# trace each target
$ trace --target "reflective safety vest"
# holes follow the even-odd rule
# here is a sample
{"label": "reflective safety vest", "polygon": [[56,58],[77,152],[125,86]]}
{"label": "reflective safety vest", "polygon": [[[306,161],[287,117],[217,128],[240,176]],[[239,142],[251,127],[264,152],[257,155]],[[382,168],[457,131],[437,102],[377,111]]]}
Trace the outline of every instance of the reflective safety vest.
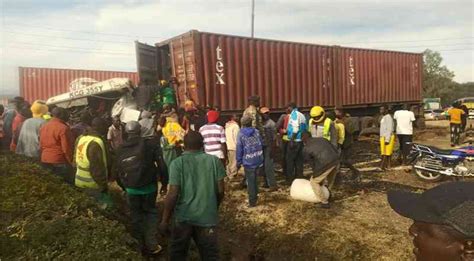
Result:
{"label": "reflective safety vest", "polygon": [[[332,122],[332,120],[328,118],[327,117],[324,121],[323,126],[322,138],[324,138],[328,140],[329,142],[331,139],[331,135],[330,131]],[[312,119],[310,119],[309,124],[309,130],[313,137],[312,128],[315,128],[315,133],[317,133],[318,123],[314,122],[314,120]],[[317,135],[316,136],[317,138]]]}
{"label": "reflective safety vest", "polygon": [[106,170],[106,176],[107,174],[107,163],[105,147],[103,140],[98,137],[89,135],[87,135],[78,137],[79,140],[76,147],[75,160],[77,167],[75,179],[75,186],[82,188],[99,188],[99,186],[94,180],[91,175],[90,170],[90,162],[87,156],[87,152],[89,144],[93,141],[97,143],[100,147],[102,151],[103,163]]}

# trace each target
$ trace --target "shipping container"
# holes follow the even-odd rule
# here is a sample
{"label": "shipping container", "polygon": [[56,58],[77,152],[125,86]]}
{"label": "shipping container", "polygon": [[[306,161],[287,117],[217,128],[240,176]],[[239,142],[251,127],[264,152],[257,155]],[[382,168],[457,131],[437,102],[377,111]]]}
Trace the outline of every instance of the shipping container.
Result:
{"label": "shipping container", "polygon": [[202,32],[194,30],[151,46],[136,41],[137,65],[140,80],[154,82],[158,79],[167,79],[171,76],[176,76],[178,80],[177,95],[181,106],[186,99],[192,99],[199,104],[219,106],[223,111],[243,110],[247,106],[246,98],[251,95],[260,95],[262,100],[261,104],[275,110],[283,110],[290,101],[295,101],[300,108],[307,109],[315,105],[330,107],[365,108],[386,103],[421,103],[422,54],[353,48],[261,39]]}
{"label": "shipping container", "polygon": [[20,95],[24,97],[27,101],[33,102],[35,100],[46,100],[51,97],[70,91],[72,83],[82,78],[89,78],[99,82],[113,78],[130,78],[134,84],[138,84],[138,74],[134,72],[101,71],[97,70],[64,69],[27,67],[19,67],[20,89]]}

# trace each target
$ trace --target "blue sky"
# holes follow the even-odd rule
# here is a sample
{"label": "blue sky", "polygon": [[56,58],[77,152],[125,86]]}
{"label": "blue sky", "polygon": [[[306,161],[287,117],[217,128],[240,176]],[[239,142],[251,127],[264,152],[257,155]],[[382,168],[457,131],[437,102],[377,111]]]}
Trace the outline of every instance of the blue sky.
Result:
{"label": "blue sky", "polygon": [[[27,66],[136,71],[136,63],[133,41],[137,40],[152,44],[192,29],[238,35],[250,35],[250,0],[222,1],[183,0],[155,1],[144,0],[70,1],[48,0],[41,1],[13,0],[1,0],[0,51],[0,96],[18,93],[18,66]],[[322,0],[314,1],[304,0],[256,1],[256,37],[326,44],[334,44],[358,47],[420,52],[427,48],[440,51],[448,68],[454,71],[458,82],[474,81],[474,25],[473,0],[392,1],[372,0]]]}

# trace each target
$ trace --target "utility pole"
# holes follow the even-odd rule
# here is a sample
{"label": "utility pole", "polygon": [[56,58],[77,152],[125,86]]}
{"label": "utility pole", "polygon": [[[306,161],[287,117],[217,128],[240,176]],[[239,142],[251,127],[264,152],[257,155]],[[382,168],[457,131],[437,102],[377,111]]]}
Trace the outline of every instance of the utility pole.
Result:
{"label": "utility pole", "polygon": [[251,17],[251,38],[254,38],[254,25],[255,13],[254,15],[255,7],[255,0],[252,0]]}

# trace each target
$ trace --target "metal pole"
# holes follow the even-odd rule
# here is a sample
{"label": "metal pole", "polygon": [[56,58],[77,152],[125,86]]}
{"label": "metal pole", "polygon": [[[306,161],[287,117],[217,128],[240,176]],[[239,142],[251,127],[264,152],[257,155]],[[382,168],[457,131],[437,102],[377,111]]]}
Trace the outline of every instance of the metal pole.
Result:
{"label": "metal pole", "polygon": [[252,0],[252,6],[251,21],[251,38],[254,38],[254,25],[255,13],[254,15],[255,7],[255,0]]}

